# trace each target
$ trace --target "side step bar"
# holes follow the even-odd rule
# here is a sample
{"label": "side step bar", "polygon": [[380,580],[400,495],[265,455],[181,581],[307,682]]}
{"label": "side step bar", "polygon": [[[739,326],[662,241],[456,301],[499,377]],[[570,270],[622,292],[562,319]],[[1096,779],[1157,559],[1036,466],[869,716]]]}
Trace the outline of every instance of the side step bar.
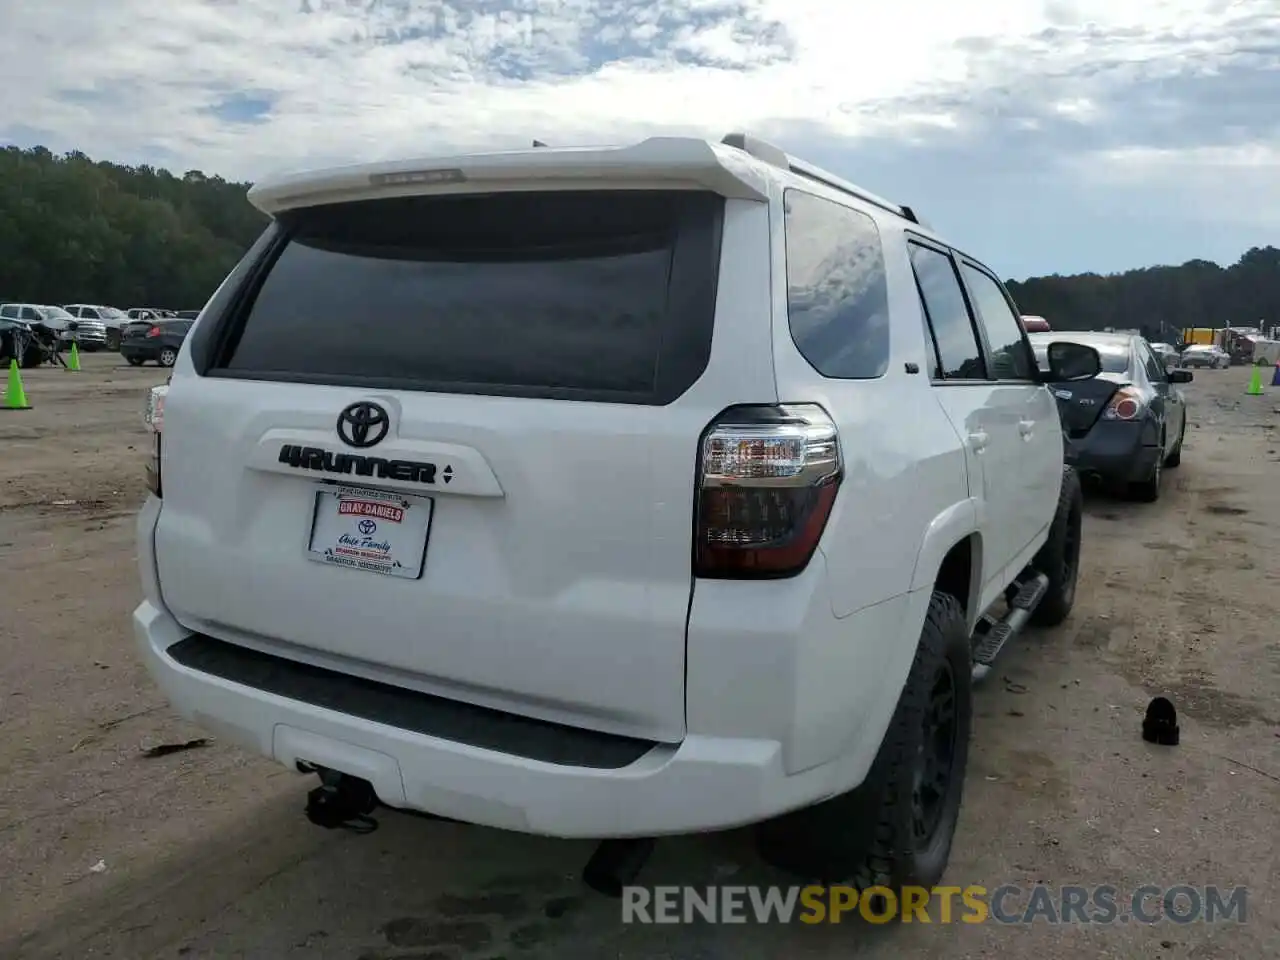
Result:
{"label": "side step bar", "polygon": [[1048,577],[1042,573],[1033,573],[1026,578],[1017,582],[1017,593],[1008,604],[1009,608],[1003,618],[997,619],[985,613],[978,623],[974,637],[972,678],[975,683],[984,679],[1008,642],[1024,628],[1035,610],[1046,595],[1049,585]]}

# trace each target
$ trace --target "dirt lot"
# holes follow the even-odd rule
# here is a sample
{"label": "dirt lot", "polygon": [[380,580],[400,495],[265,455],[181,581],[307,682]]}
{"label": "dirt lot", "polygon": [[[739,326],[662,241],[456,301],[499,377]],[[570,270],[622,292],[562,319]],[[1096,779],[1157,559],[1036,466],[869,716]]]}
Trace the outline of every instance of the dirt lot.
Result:
{"label": "dirt lot", "polygon": [[[1280,886],[1280,642],[1275,624],[1280,611],[1280,389],[1247,398],[1244,371],[1202,371],[1187,389],[1192,411],[1185,458],[1155,506],[1090,498],[1080,600],[1064,628],[1032,635],[1008,654],[981,691],[965,808],[948,879],[956,885],[1111,884],[1127,892],[1143,884],[1248,886],[1246,924],[981,925],[621,926],[617,903],[581,894],[574,880],[589,847],[387,814],[369,837],[323,831],[302,819],[301,804],[313,781],[220,744],[151,760],[143,749],[200,735],[169,711],[138,664],[128,621],[137,596],[132,517],[142,498],[143,389],[164,379],[157,368],[131,369],[109,356],[93,355],[78,375],[52,369],[26,373],[31,412],[0,413],[0,771],[0,957],[399,960],[568,957],[660,958],[1009,957],[1280,957],[1276,896]],[[643,879],[649,883],[769,883],[778,879],[755,860],[744,834],[664,842]],[[1146,746],[1139,735],[1142,712],[1154,693],[1168,694],[1180,709],[1182,745],[1171,749]]]}

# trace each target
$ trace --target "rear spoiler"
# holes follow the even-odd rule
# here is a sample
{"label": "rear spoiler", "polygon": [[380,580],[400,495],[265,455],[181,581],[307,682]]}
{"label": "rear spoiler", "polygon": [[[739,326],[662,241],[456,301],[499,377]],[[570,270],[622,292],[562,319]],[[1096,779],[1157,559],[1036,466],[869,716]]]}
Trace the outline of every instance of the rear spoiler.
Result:
{"label": "rear spoiler", "polygon": [[354,165],[270,178],[255,184],[247,194],[251,204],[269,216],[308,206],[362,200],[430,194],[443,195],[508,190],[549,190],[599,187],[605,184],[655,189],[706,189],[728,198],[767,200],[768,183],[753,159],[740,150],[699,139],[680,137],[653,137],[631,146],[611,148],[550,148],[540,146],[518,151]]}

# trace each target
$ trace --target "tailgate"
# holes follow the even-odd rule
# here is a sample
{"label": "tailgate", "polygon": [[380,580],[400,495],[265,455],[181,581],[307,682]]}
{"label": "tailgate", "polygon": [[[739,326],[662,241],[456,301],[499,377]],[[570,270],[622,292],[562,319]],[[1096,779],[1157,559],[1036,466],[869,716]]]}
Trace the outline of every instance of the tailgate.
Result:
{"label": "tailgate", "polygon": [[[685,626],[690,595],[695,463],[700,433],[752,373],[731,362],[711,363],[723,199],[705,192],[589,192],[365,201],[295,212],[256,299],[220,329],[211,309],[193,332],[193,355],[211,357],[207,375],[176,373],[166,403],[163,508],[155,536],[164,601],[188,627],[280,654],[491,707],[615,733],[676,742],[684,733]],[[223,354],[211,345],[233,329]]]}

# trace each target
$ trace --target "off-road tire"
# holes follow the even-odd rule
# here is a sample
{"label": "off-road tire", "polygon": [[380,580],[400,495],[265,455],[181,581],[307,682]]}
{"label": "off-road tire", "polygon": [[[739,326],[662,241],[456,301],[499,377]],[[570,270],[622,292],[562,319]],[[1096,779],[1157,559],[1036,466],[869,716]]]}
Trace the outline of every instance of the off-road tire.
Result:
{"label": "off-road tire", "polygon": [[1032,623],[1041,626],[1056,626],[1065,620],[1073,607],[1079,570],[1083,509],[1083,498],[1079,476],[1071,466],[1064,466],[1058,502],[1047,540],[1032,562],[1033,569],[1048,576],[1049,583],[1046,593],[1030,618]]}
{"label": "off-road tire", "polygon": [[[897,891],[907,886],[933,887],[940,881],[946,869],[961,805],[972,715],[971,650],[964,610],[955,598],[940,592],[933,592],[915,656],[892,720],[865,782],[855,790],[763,823],[756,830],[761,857],[773,866],[812,881],[828,884],[849,884],[862,891],[877,886]],[[949,674],[954,708],[951,758],[938,811],[937,824],[926,844],[919,844],[914,836],[913,788],[923,754],[927,713],[939,673]]]}

